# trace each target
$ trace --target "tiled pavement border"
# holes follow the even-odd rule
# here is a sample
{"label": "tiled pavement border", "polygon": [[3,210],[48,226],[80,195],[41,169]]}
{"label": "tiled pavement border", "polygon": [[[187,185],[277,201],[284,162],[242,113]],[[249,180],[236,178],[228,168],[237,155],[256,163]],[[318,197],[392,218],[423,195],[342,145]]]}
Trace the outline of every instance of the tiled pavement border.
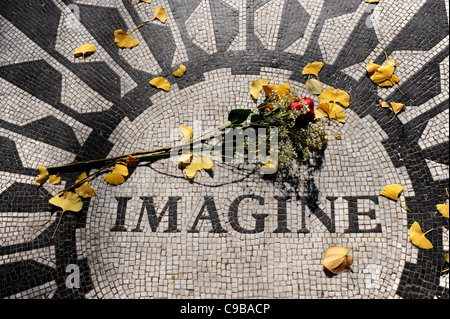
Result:
{"label": "tiled pavement border", "polygon": [[[4,2],[0,10],[0,53],[1,113],[0,121],[1,157],[0,217],[2,232],[0,239],[0,297],[184,297],[276,297],[419,298],[448,297],[448,276],[439,276],[445,265],[442,256],[448,249],[448,222],[436,214],[435,204],[447,201],[448,174],[448,1],[428,0],[406,1],[381,0],[377,6],[362,1],[286,0],[160,0],[149,6],[142,4],[129,8],[131,1],[20,0]],[[130,233],[118,238],[108,232],[96,236],[94,225],[110,229],[120,198],[126,198],[127,191],[140,196],[159,194],[162,201],[167,203],[171,188],[183,187],[182,182],[158,175],[159,185],[169,185],[166,191],[144,194],[145,178],[153,175],[145,169],[142,176],[136,175],[136,188],[114,192],[101,188],[105,202],[93,200],[81,215],[67,213],[54,241],[50,239],[58,217],[47,201],[55,189],[34,186],[35,166],[101,157],[133,147],[153,146],[165,142],[170,131],[187,120],[201,119],[209,126],[221,121],[228,108],[249,103],[246,93],[250,79],[262,76],[302,84],[306,80],[301,74],[302,67],[315,59],[326,62],[320,76],[326,85],[340,86],[351,94],[352,102],[347,134],[367,138],[367,147],[380,147],[390,163],[380,167],[378,173],[385,176],[371,183],[367,181],[368,196],[376,194],[378,183],[402,178],[406,184],[406,204],[415,213],[406,215],[405,225],[395,226],[383,222],[383,236],[400,228],[405,233],[415,219],[425,228],[446,226],[428,236],[436,247],[430,251],[418,250],[413,247],[399,248],[401,269],[393,293],[382,294],[388,287],[378,287],[378,293],[358,290],[359,296],[340,291],[330,295],[330,278],[294,277],[304,272],[295,256],[283,269],[290,273],[286,278],[270,267],[271,262],[284,260],[276,254],[278,249],[292,249],[288,254],[299,255],[299,249],[266,232],[252,239],[225,227],[232,238],[245,243],[233,252],[222,251],[220,265],[235,264],[218,273],[223,279],[195,276],[191,279],[187,270],[182,277],[175,271],[189,269],[207,274],[217,261],[202,259],[198,268],[187,265],[170,270],[169,264],[156,266],[146,259],[145,265],[156,273],[152,278],[131,283],[140,270],[124,275],[107,268],[117,266],[104,258],[118,254],[120,270],[132,269],[121,253],[105,241],[126,239],[123,245],[137,245]],[[366,61],[383,62],[384,50],[397,60],[403,96],[397,90],[377,89],[363,72]],[[115,29],[129,30],[151,16],[154,5],[164,6],[170,12],[167,24],[150,23],[135,33],[142,44],[131,50],[119,50],[111,36]],[[209,243],[211,236],[189,237],[184,232],[175,240],[158,233],[154,241],[156,255],[171,251],[166,247],[190,247],[202,244],[208,249],[219,247]],[[189,70],[183,78],[171,79],[174,90],[165,95],[148,85],[153,76],[168,76],[182,62]],[[225,282],[230,278],[246,275],[261,259],[270,265],[250,280],[253,293]],[[374,105],[379,98],[405,103],[408,109],[389,124],[391,113],[381,111]],[[239,250],[248,246],[268,248],[268,254],[244,264],[250,266],[239,272]],[[88,41],[99,49],[88,61],[86,71],[73,56],[74,48]],[[322,197],[354,196],[352,189],[329,195],[322,186],[336,178],[326,167],[315,179]],[[78,265],[81,272],[81,289],[68,289],[65,283],[69,263]],[[224,191],[231,200],[242,193],[245,185],[256,193],[269,186],[242,182],[234,188],[210,192],[218,195]],[[387,265],[367,262],[375,268],[359,269],[363,286]],[[276,284],[296,280],[286,292]],[[96,220],[95,213],[110,204],[102,218]],[[122,284],[111,284],[107,277],[113,273]],[[142,131],[142,125],[153,125],[152,135]],[[383,258],[394,258],[395,250],[386,253],[381,249]],[[261,284],[258,279],[272,279],[270,288]],[[338,162],[328,162],[329,168],[338,170]],[[203,290],[198,287],[209,281],[214,283]],[[298,233],[287,241],[303,240]],[[404,235],[396,244],[408,244]],[[197,214],[199,206],[185,209]],[[232,177],[239,178],[243,172],[233,172]],[[351,155],[347,166],[354,168]],[[355,170],[358,179],[365,174]],[[138,212],[142,203],[134,203]],[[327,236],[336,242],[340,237]],[[375,234],[374,241],[383,238]]]}

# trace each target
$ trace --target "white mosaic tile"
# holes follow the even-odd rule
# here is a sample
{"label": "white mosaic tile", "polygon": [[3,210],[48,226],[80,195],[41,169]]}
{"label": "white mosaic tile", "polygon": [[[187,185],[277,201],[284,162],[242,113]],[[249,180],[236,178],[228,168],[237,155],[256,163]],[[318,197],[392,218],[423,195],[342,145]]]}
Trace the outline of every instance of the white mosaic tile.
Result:
{"label": "white mosaic tile", "polygon": [[403,112],[397,115],[402,123],[406,123],[411,120],[417,118],[431,108],[436,106],[448,100],[449,96],[449,56],[440,64],[440,70],[441,92],[429,100],[425,103],[419,106],[408,108],[408,112]]}
{"label": "white mosaic tile", "polygon": [[328,19],[324,25],[318,40],[325,63],[330,64],[334,64],[342,49],[345,45],[354,29],[365,12],[368,4],[364,2],[362,2],[355,12],[350,13],[340,16]]}
{"label": "white mosaic tile", "polygon": [[202,0],[199,4],[194,11],[186,21],[185,24],[188,30],[188,33],[193,43],[198,46],[209,54],[213,54],[217,52],[217,47],[216,42],[212,20],[212,15],[209,0]]}
{"label": "white mosaic tile", "polygon": [[60,163],[62,159],[69,162],[74,161],[76,155],[45,143],[40,142],[35,140],[4,129],[0,127],[0,135],[14,140],[23,166],[36,169],[38,165],[48,167],[56,165]]}
{"label": "white mosaic tile", "polygon": [[238,14],[239,16],[238,20],[239,26],[238,28],[239,30],[238,34],[233,41],[227,51],[245,51],[247,43],[247,14],[248,0],[229,0],[226,2],[239,12]]}
{"label": "white mosaic tile", "polygon": [[[162,0],[155,4],[155,6],[151,5],[136,5],[133,7],[143,21],[147,20],[154,16],[154,7],[157,5],[165,8],[167,12],[168,16],[166,23],[163,25],[168,28],[169,28],[173,36],[176,47],[174,56],[171,63],[172,67],[177,67],[184,62],[188,61],[188,57],[186,48],[183,42],[179,28],[173,14],[172,10],[168,1],[166,0]],[[150,23],[161,24],[157,19]],[[143,59],[140,60],[148,62],[147,58]],[[161,71],[157,72],[149,72],[152,73],[160,73]]]}
{"label": "white mosaic tile", "polygon": [[[105,62],[121,77],[121,97],[137,86],[137,85],[127,72],[118,65],[100,45],[85,27],[77,18],[73,18],[74,14],[61,0],[53,0],[54,2],[62,12],[62,17],[60,21],[56,43],[56,49],[65,57],[70,60],[75,61],[75,58],[73,54],[78,47],[83,44],[90,43],[96,47],[96,52],[89,57],[90,62],[100,61]],[[69,21],[64,21],[65,15],[70,17]],[[144,39],[138,39],[138,34],[136,34],[138,40]],[[151,52],[149,57],[151,59]]]}
{"label": "white mosaic tile", "polygon": [[254,16],[254,25],[255,33],[265,47],[269,50],[274,50],[276,46],[278,38],[278,33],[282,16],[282,12],[284,5],[285,1],[275,0],[271,0],[260,8],[255,11]]}
{"label": "white mosaic tile", "polygon": [[443,143],[449,140],[449,109],[446,109],[430,120],[427,125],[418,143],[420,147],[424,149],[438,144]]}
{"label": "white mosaic tile", "polygon": [[[378,56],[382,55],[385,49],[395,38],[426,2],[426,0],[418,0],[413,2],[405,0],[387,0],[377,4],[370,17],[370,20],[379,41],[376,47],[369,55],[364,62],[358,63],[359,67],[355,67],[355,72],[351,74],[355,79],[360,80],[366,73],[365,68],[368,62],[375,60]],[[394,24],[396,27],[392,27]]]}
{"label": "white mosaic tile", "polygon": [[[395,70],[395,74],[401,79],[400,85],[408,81],[412,76],[416,74],[438,54],[447,48],[449,43],[449,38],[448,36],[433,48],[428,51],[424,52],[420,51],[415,52],[403,51],[394,51],[389,57],[397,61],[397,65]],[[398,88],[394,87],[383,88],[379,87],[378,90],[378,94],[381,98],[386,100]]]}

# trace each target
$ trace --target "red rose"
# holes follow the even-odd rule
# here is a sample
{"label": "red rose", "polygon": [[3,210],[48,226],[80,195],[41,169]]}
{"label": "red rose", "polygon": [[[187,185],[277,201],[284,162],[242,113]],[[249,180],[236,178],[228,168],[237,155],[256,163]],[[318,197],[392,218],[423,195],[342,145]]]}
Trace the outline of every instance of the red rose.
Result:
{"label": "red rose", "polygon": [[309,98],[304,97],[302,98],[296,99],[296,100],[292,102],[290,106],[292,110],[300,110],[304,108],[308,108],[309,111],[306,113],[301,115],[296,119],[299,120],[305,120],[314,119],[315,115],[314,110],[314,104],[313,100]]}

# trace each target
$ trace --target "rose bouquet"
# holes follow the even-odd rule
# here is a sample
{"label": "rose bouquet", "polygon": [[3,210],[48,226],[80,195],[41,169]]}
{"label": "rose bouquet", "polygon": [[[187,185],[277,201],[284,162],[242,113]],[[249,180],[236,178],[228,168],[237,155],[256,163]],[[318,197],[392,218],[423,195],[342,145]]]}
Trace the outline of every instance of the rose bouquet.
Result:
{"label": "rose bouquet", "polygon": [[299,160],[303,162],[310,160],[311,152],[319,150],[323,147],[327,140],[327,136],[325,133],[325,119],[316,117],[315,112],[314,103],[312,99],[308,97],[299,97],[295,88],[291,90],[289,84],[287,83],[277,86],[276,84],[263,86],[266,98],[258,107],[258,112],[250,117],[250,126],[265,126],[278,128],[278,154],[277,164],[282,167],[294,160]]}
{"label": "rose bouquet", "polygon": [[[244,161],[260,165],[262,174],[276,174],[281,169],[294,161],[305,162],[311,158],[311,154],[321,149],[327,141],[325,130],[325,124],[328,119],[341,123],[345,123],[345,115],[341,106],[348,107],[350,98],[346,92],[332,87],[324,90],[321,83],[316,79],[314,90],[308,89],[311,78],[306,82],[305,86],[311,93],[319,95],[319,105],[316,109],[311,98],[298,95],[295,88],[291,89],[289,82],[280,85],[270,84],[268,79],[254,80],[249,90],[254,101],[258,101],[260,95],[264,90],[265,98],[253,109],[235,109],[229,112],[227,121],[212,131],[195,138],[191,127],[183,126],[179,128],[184,138],[183,144],[158,149],[134,152],[108,158],[90,160],[49,167],[38,166],[39,174],[36,178],[36,184],[42,184],[48,181],[53,184],[61,183],[61,174],[78,172],[77,175],[69,175],[66,179],[69,185],[49,200],[50,203],[63,209],[55,231],[65,211],[80,211],[83,206],[82,198],[90,198],[96,196],[96,192],[90,185],[91,181],[100,176],[110,185],[119,185],[126,182],[130,174],[130,168],[138,165],[139,162],[177,156],[179,165],[183,170],[188,180],[193,181],[199,171],[213,169],[212,155],[218,151],[224,161],[231,161],[239,154],[243,154]],[[323,63],[315,62],[306,66],[302,73],[318,75]],[[212,146],[210,141],[215,141]]]}

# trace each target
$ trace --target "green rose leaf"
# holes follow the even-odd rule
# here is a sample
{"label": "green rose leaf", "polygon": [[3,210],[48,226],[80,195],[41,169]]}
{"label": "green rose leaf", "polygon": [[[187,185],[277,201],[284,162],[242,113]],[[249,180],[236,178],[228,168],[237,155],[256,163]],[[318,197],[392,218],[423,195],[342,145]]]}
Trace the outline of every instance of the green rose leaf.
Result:
{"label": "green rose leaf", "polygon": [[236,109],[229,112],[228,121],[229,121],[233,124],[240,124],[244,122],[245,122],[252,112],[252,110],[248,109]]}
{"label": "green rose leaf", "polygon": [[218,128],[222,130],[233,125],[237,125],[241,124],[246,121],[252,112],[252,110],[248,109],[235,109],[229,112],[228,121]]}

